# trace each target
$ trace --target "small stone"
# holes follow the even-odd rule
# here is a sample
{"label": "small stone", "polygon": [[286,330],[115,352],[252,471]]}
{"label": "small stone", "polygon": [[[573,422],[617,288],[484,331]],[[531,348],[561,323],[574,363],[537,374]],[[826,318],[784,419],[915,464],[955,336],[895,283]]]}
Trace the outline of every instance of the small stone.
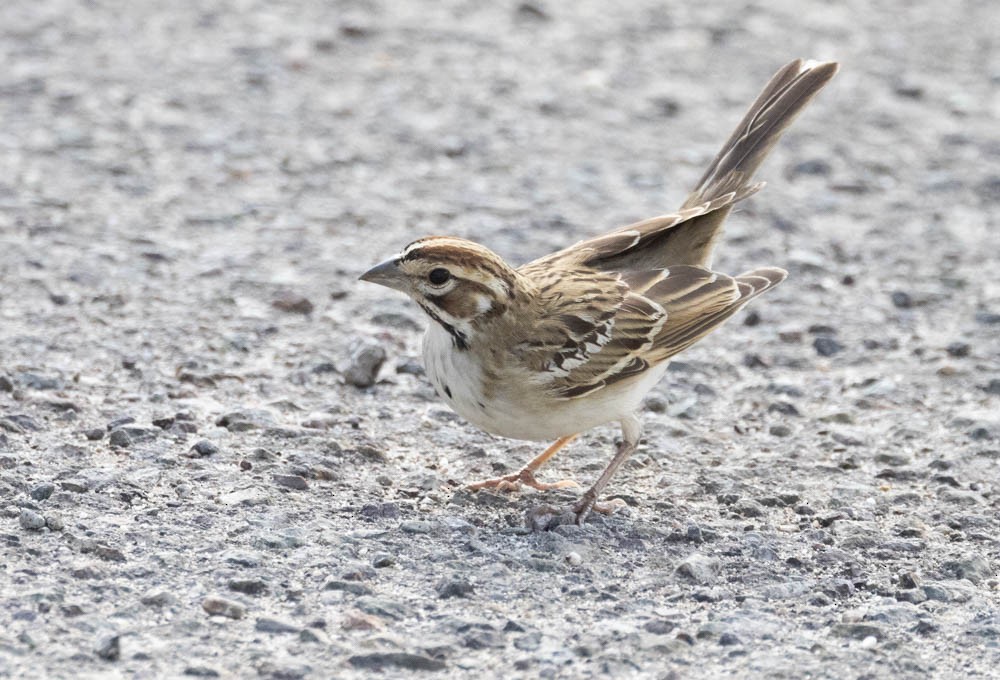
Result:
{"label": "small stone", "polygon": [[435,588],[439,598],[444,599],[460,597],[467,597],[474,592],[474,587],[469,581],[459,578],[450,578],[439,582]]}
{"label": "small stone", "polygon": [[412,534],[427,534],[432,533],[434,529],[434,525],[432,522],[421,520],[408,520],[400,523],[399,527],[402,532]]}
{"label": "small stone", "polygon": [[10,378],[6,376],[0,375],[0,391],[5,392],[13,392],[14,385]]}
{"label": "small stone", "polygon": [[791,168],[788,174],[790,178],[795,178],[802,175],[819,176],[825,176],[829,175],[832,169],[828,161],[819,158],[802,161],[796,164]]}
{"label": "small stone", "polygon": [[542,3],[535,0],[525,0],[518,5],[515,11],[517,19],[522,20],[542,22],[551,20],[551,16]]}
{"label": "small stone", "polygon": [[255,629],[260,632],[275,633],[298,633],[301,629],[301,627],[289,622],[274,618],[266,617],[261,617],[256,620]]}
{"label": "small stone", "polygon": [[852,639],[862,641],[867,638],[884,639],[886,635],[885,631],[882,627],[870,624],[856,623],[837,623],[832,628],[833,634],[838,636]]}
{"label": "small stone", "polygon": [[675,570],[676,574],[701,585],[705,585],[710,584],[715,581],[721,569],[721,562],[716,558],[698,553],[694,553],[681,562]]}
{"label": "small stone", "polygon": [[770,434],[777,437],[786,437],[791,436],[792,432],[790,428],[784,425],[780,424],[777,424],[770,426],[769,431]]}
{"label": "small stone", "polygon": [[114,418],[107,423],[107,431],[111,431],[127,425],[133,424],[136,422],[134,417],[126,415],[121,415]]}
{"label": "small stone", "polygon": [[330,580],[323,587],[324,590],[330,590],[347,592],[351,594],[360,596],[372,594],[372,589],[360,583],[342,580]]}
{"label": "small stone", "polygon": [[240,619],[245,616],[246,610],[242,605],[234,601],[215,596],[208,596],[202,602],[202,607],[204,611],[210,615],[218,615],[233,619]]}
{"label": "small stone", "polygon": [[356,343],[351,353],[344,371],[344,378],[349,384],[362,388],[374,385],[379,371],[387,356],[385,349],[379,344],[371,340],[363,339]]}
{"label": "small stone", "polygon": [[173,416],[165,416],[163,417],[155,418],[151,421],[154,426],[164,430],[168,429],[175,424],[176,420]]}
{"label": "small stone", "polygon": [[84,481],[70,480],[64,480],[59,483],[59,485],[63,490],[75,493],[85,493],[89,491],[88,485]]}
{"label": "small stone", "polygon": [[990,380],[988,384],[983,386],[982,388],[986,393],[996,395],[1000,395],[1000,378],[995,378]]}
{"label": "small stone", "polygon": [[51,497],[55,490],[55,485],[50,482],[43,482],[33,487],[29,493],[32,499],[39,501],[44,501]]}
{"label": "small stone", "polygon": [[56,532],[64,530],[64,523],[61,517],[55,514],[46,514],[46,525],[50,530]]}
{"label": "small stone", "polygon": [[896,291],[891,294],[891,299],[894,306],[900,309],[908,309],[913,307],[913,301],[911,296],[907,293],[903,291]]}
{"label": "small stone", "polygon": [[219,448],[215,443],[205,439],[203,439],[196,442],[189,451],[197,456],[203,457],[213,455],[219,453]]}
{"label": "small stone", "polygon": [[417,376],[421,376],[425,375],[425,369],[419,362],[409,359],[396,365],[396,372],[400,374],[407,374]]}
{"label": "small stone", "polygon": [[189,666],[184,669],[183,674],[186,676],[206,678],[215,678],[220,677],[220,672],[210,667],[198,666]]}
{"label": "small stone", "polygon": [[399,506],[394,503],[367,504],[362,507],[360,512],[361,516],[367,519],[394,519],[400,516]]}
{"label": "small stone", "polygon": [[718,642],[719,645],[724,646],[733,646],[742,644],[741,640],[735,635],[729,632],[725,632],[720,635]]}
{"label": "small stone", "polygon": [[752,327],[758,326],[761,322],[762,318],[759,312],[755,310],[750,310],[744,317],[743,323],[745,326]]}
{"label": "small stone", "polygon": [[965,557],[944,562],[941,566],[941,572],[955,579],[965,579],[977,584],[993,577],[994,572],[988,559],[978,555],[970,555]]}
{"label": "small stone", "polygon": [[234,579],[229,581],[228,586],[230,590],[250,595],[259,595],[267,592],[268,588],[266,583],[257,579]]}
{"label": "small stone", "polygon": [[776,402],[771,404],[768,408],[768,413],[776,413],[787,416],[792,416],[797,417],[802,415],[795,405],[789,402]]}
{"label": "small stone", "polygon": [[283,291],[278,294],[271,303],[273,307],[282,311],[307,315],[314,311],[314,305],[309,299],[302,295],[291,291]]}
{"label": "small stone", "polygon": [[93,428],[85,431],[84,434],[85,438],[90,441],[98,441],[104,438],[105,432],[105,428]]}
{"label": "small stone", "polygon": [[126,562],[127,559],[123,552],[118,548],[105,545],[97,545],[93,551],[96,556],[106,561],[115,562]]}
{"label": "small stone", "polygon": [[820,356],[827,357],[833,356],[843,350],[844,346],[832,337],[825,336],[815,337],[813,344],[815,350]]}
{"label": "small stone", "polygon": [[389,668],[397,668],[410,670],[439,671],[447,668],[446,664],[441,660],[417,654],[402,652],[376,652],[372,653],[355,655],[348,658],[348,663],[357,668],[380,671]]}
{"label": "small stone", "polygon": [[393,555],[385,553],[378,553],[372,559],[372,566],[377,569],[379,569],[393,566],[396,562],[395,558]]}
{"label": "small stone", "polygon": [[30,531],[38,531],[46,526],[46,520],[41,514],[29,509],[22,509],[20,513],[19,520],[20,526],[24,529]]}
{"label": "small stone", "polygon": [[977,312],[975,315],[976,322],[985,325],[1000,325],[1000,313],[982,312]]}
{"label": "small stone", "polygon": [[115,635],[102,639],[99,643],[95,651],[98,657],[107,661],[117,661],[120,657],[120,635]]}
{"label": "small stone", "polygon": [[309,488],[309,484],[303,476],[299,475],[273,475],[274,483],[287,489],[293,489],[297,491],[304,491]]}
{"label": "small stone", "polygon": [[162,607],[170,605],[176,602],[176,596],[167,591],[159,590],[152,590],[147,592],[140,597],[140,603],[149,607]]}
{"label": "small stone", "polygon": [[668,407],[668,401],[660,395],[651,394],[646,397],[643,402],[643,408],[647,411],[654,413],[665,413]]}
{"label": "small stone", "polygon": [[279,423],[272,412],[264,409],[244,409],[225,414],[218,418],[215,424],[225,428],[232,432],[243,432],[258,429],[278,427]]}
{"label": "small stone", "polygon": [[352,611],[348,610],[344,615],[341,625],[342,630],[362,630],[367,631],[378,630],[385,627],[384,622],[378,616],[370,615],[357,611]]}
{"label": "small stone", "polygon": [[963,342],[951,342],[946,348],[947,355],[957,358],[963,358],[969,356],[972,347],[967,343]]}
{"label": "small stone", "polygon": [[373,596],[361,596],[355,602],[355,606],[364,613],[384,618],[399,620],[406,618],[410,612],[405,606],[390,600]]}
{"label": "small stone", "polygon": [[111,446],[118,448],[128,448],[133,444],[131,436],[123,429],[119,428],[111,431],[109,435],[109,442]]}

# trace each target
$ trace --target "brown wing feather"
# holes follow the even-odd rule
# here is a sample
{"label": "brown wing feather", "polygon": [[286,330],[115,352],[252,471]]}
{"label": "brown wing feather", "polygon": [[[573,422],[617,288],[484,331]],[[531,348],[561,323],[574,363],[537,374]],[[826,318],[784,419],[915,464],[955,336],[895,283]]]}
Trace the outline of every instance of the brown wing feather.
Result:
{"label": "brown wing feather", "polygon": [[544,301],[545,309],[536,324],[530,341],[514,349],[531,364],[538,381],[545,384],[554,396],[569,399],[582,397],[615,383],[638,375],[689,346],[714,329],[754,297],[784,279],[784,270],[769,268],[752,271],[735,278],[700,267],[679,266],[668,269],[608,274],[582,269],[562,273],[561,291],[570,291],[579,285],[582,294],[553,296]]}
{"label": "brown wing feather", "polygon": [[[670,358],[687,348],[721,325],[751,300],[784,280],[787,274],[783,269],[769,267],[750,271],[734,278],[723,274],[712,273],[717,278],[713,281],[706,280],[700,288],[660,301],[671,318],[658,336],[651,354],[652,360],[656,362]],[[701,268],[692,269],[706,271]]]}

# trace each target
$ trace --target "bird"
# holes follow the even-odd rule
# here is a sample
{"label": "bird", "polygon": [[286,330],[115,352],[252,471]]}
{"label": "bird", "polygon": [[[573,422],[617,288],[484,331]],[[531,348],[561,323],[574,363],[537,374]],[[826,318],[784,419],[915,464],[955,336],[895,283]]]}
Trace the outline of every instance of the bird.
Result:
{"label": "bird", "polygon": [[583,524],[592,511],[612,513],[624,504],[619,498],[605,503],[599,499],[618,468],[635,452],[643,432],[638,410],[646,394],[661,380],[671,359],[719,327],[754,298],[776,287],[788,274],[779,267],[759,267],[734,276],[712,270],[713,252],[733,206],[759,191],[765,183],[754,181],[755,172],[788,126],[839,70],[838,63],[795,59],[774,74],[678,210],[615,229],[515,268],[480,243],[452,236],[428,236],[409,243],[398,254],[364,272],[359,279],[404,292],[430,317],[422,348],[426,375],[440,396],[462,417],[484,431],[510,439],[554,442],[515,473],[469,485],[469,489],[515,490],[527,486],[542,491],[580,486],[568,479],[546,484],[535,477],[540,468],[579,434],[608,423],[620,423],[621,438],[607,467],[577,501],[564,511],[545,504],[527,512],[527,525],[539,530],[570,522]]}

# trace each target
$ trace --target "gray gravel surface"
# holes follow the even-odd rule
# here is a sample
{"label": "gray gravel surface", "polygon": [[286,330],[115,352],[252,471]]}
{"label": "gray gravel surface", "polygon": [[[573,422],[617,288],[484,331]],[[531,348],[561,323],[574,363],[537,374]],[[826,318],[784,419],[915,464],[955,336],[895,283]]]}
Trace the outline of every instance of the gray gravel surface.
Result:
{"label": "gray gravel surface", "polygon": [[[510,2],[91,2],[14,0],[0,5],[0,676],[12,678],[221,677],[307,678],[430,675],[453,677],[995,677],[1000,651],[997,568],[1000,564],[1000,283],[997,4],[986,1],[698,3]],[[644,444],[610,487],[629,507],[612,517],[536,535],[521,528],[539,494],[468,494],[461,483],[515,469],[539,447],[490,437],[461,422],[435,398],[419,367],[420,313],[395,294],[355,281],[359,272],[421,234],[448,233],[480,240],[513,261],[524,261],[602,230],[675,208],[771,72],[796,55],[839,59],[844,69],[787,136],[761,173],[771,184],[732,218],[717,265],[728,272],[772,264],[790,269],[789,281],[676,362],[646,403]],[[611,455],[615,429],[590,431],[550,465],[542,478],[592,480]]]}

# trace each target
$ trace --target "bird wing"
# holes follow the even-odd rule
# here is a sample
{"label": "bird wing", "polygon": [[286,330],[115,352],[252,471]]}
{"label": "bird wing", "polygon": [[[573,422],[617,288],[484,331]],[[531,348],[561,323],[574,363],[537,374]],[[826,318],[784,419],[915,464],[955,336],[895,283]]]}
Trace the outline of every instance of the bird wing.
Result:
{"label": "bird wing", "polygon": [[774,268],[759,269],[734,278],[702,267],[682,265],[669,268],[632,272],[598,272],[588,269],[563,271],[558,278],[551,274],[539,283],[543,309],[532,329],[530,339],[517,344],[513,350],[526,360],[536,381],[544,386],[554,397],[568,399],[583,397],[618,382],[638,375],[673,356],[714,330],[753,297],[783,280],[785,271]]}

